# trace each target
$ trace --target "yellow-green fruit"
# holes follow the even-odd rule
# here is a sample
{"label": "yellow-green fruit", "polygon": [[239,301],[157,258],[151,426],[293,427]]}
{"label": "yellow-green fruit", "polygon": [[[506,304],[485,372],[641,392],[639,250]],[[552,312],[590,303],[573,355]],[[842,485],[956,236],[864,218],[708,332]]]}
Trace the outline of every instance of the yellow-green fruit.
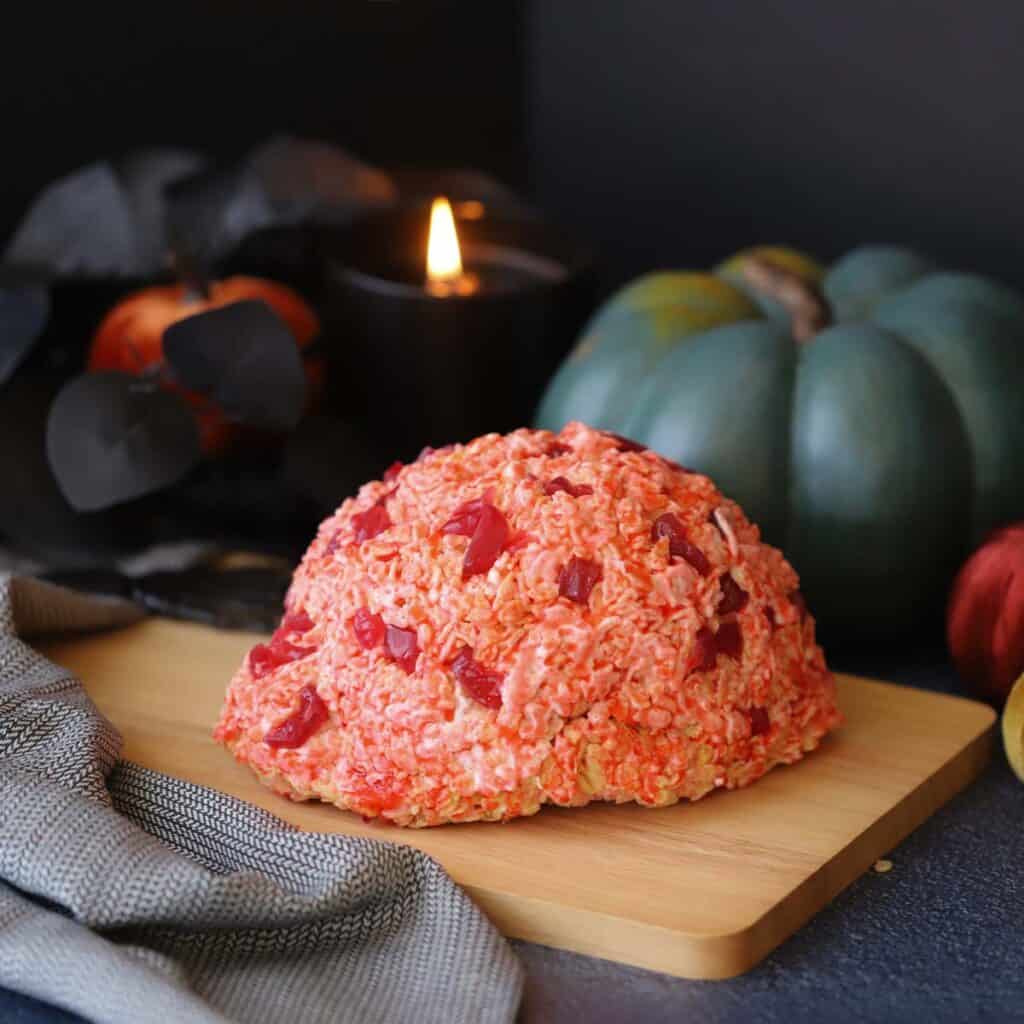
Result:
{"label": "yellow-green fruit", "polygon": [[690,338],[718,326],[760,316],[757,308],[741,290],[714,274],[683,271],[665,271],[648,274],[630,283],[605,302],[588,324],[580,340],[551,383],[536,417],[539,425],[557,431],[563,426],[562,409],[573,409],[574,417],[602,429],[619,431],[635,407],[638,386],[654,365],[667,353]]}
{"label": "yellow-green fruit", "polygon": [[[655,334],[669,343],[691,334],[727,323],[756,316],[756,310],[747,296],[730,283],[708,273],[685,271],[661,271],[642,276],[621,289],[604,308],[611,306],[648,318]],[[600,312],[592,323],[599,332],[602,318]]]}
{"label": "yellow-green fruit", "polygon": [[1020,780],[1024,783],[1024,674],[1015,683],[1004,710],[1002,720],[1002,732],[1005,751],[1011,767]]}

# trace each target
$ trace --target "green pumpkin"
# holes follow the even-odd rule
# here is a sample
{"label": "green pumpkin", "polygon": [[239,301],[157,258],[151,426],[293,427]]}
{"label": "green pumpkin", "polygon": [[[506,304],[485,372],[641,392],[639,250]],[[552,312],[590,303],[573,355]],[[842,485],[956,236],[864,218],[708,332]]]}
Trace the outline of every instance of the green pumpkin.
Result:
{"label": "green pumpkin", "polygon": [[792,250],[768,246],[739,253],[711,273],[657,273],[638,279],[614,296],[594,316],[575,349],[549,384],[538,413],[537,424],[556,431],[573,419],[622,434],[709,475],[759,523],[766,539],[782,548],[798,571],[811,607],[821,619],[837,624],[901,626],[941,606],[951,577],[969,549],[996,525],[1024,516],[1024,300],[1009,288],[975,275],[942,271],[912,250],[877,246],[852,251],[825,273],[811,258]]}

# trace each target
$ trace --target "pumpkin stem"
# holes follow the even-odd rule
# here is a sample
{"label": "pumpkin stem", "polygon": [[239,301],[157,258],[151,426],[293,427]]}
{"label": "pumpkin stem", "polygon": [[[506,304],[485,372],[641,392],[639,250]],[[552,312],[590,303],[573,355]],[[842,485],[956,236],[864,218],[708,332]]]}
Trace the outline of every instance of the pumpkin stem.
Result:
{"label": "pumpkin stem", "polygon": [[798,343],[807,343],[820,331],[832,323],[832,311],[825,297],[819,288],[796,273],[764,257],[750,257],[743,261],[742,273],[748,284],[758,292],[779,302],[790,315],[792,334]]}

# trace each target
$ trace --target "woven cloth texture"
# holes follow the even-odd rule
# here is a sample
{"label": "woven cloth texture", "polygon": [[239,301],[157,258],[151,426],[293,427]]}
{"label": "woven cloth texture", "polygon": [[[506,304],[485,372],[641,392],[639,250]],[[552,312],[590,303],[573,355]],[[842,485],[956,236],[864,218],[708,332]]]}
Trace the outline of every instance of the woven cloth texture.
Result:
{"label": "woven cloth texture", "polygon": [[270,1021],[335,1022],[502,1022],[514,1019],[522,988],[522,969],[507,944],[434,860],[408,847],[351,837],[305,833],[242,801],[120,760],[121,736],[93,705],[78,679],[41,657],[25,640],[33,635],[125,625],[139,616],[132,604],[85,597],[32,579],[0,575],[0,984],[103,1023]]}

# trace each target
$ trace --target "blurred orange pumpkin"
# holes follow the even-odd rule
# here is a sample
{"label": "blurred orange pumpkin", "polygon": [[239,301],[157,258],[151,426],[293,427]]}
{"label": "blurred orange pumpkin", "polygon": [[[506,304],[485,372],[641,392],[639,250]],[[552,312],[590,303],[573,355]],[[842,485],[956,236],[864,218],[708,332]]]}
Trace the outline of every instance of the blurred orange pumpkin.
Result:
{"label": "blurred orange pumpkin", "polygon": [[950,651],[959,673],[968,681],[979,695],[998,705],[1005,701],[1015,680],[1024,670],[1024,521],[996,530],[962,567],[953,585],[947,615],[947,638]]}
{"label": "blurred orange pumpkin", "polygon": [[[255,277],[236,276],[211,283],[205,297],[184,283],[149,287],[128,295],[110,310],[98,327],[92,341],[87,365],[89,370],[115,370],[138,375],[157,369],[163,365],[163,333],[170,325],[187,317],[242,300],[263,300],[288,325],[300,350],[307,350],[319,334],[320,324],[316,314],[296,292],[283,284]],[[230,421],[223,411],[200,395],[192,393],[168,380],[165,385],[182,393],[196,412],[204,452],[209,455],[221,454],[246,433],[245,429]],[[323,384],[323,361],[317,357],[304,357],[304,363],[309,389],[309,404],[315,403]]]}

